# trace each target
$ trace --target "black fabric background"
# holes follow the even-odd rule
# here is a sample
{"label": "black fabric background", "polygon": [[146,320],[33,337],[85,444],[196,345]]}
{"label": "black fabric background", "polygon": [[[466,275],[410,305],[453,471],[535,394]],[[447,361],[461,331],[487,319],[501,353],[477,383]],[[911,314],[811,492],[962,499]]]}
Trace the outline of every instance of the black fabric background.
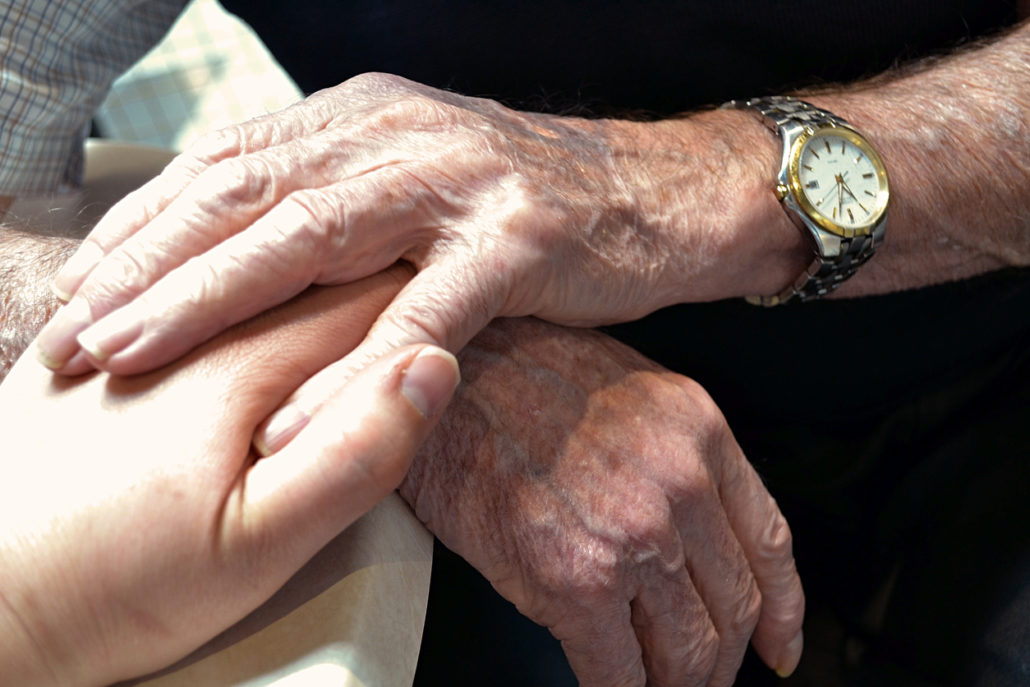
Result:
{"label": "black fabric background", "polygon": [[469,95],[488,96],[528,109],[562,110],[585,107],[596,112],[643,111],[665,114],[822,81],[850,80],[883,70],[896,61],[943,50],[1012,22],[1014,2],[963,0],[864,0],[859,2],[710,0],[556,0],[540,1],[414,0],[292,0],[227,0],[221,4],[250,23],[305,92],[331,86],[364,71],[385,71]]}

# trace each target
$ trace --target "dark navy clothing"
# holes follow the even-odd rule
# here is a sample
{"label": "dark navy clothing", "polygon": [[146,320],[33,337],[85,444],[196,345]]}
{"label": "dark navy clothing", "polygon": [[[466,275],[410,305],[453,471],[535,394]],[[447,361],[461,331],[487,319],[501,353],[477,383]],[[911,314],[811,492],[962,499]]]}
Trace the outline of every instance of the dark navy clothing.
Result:
{"label": "dark navy clothing", "polygon": [[[668,367],[695,378],[711,392],[793,527],[798,564],[809,600],[808,651],[793,685],[1029,685],[1030,673],[1030,270],[1009,270],[962,282],[885,296],[760,309],[738,301],[673,307],[607,331]],[[306,92],[334,85],[359,72],[384,71],[530,110],[659,117],[727,100],[871,75],[904,60],[942,51],[1014,23],[1014,2],[964,0],[748,1],[734,0],[479,2],[468,0],[292,0],[225,0],[223,4],[250,22]],[[438,550],[418,685],[575,685],[557,644],[492,593],[487,583],[447,551]],[[750,657],[738,684],[778,683]],[[812,664],[830,656],[836,682],[829,682]]]}
{"label": "dark navy clothing", "polygon": [[670,114],[703,104],[781,91],[817,81],[850,80],[882,70],[901,59],[947,49],[1013,21],[1015,1],[935,0],[833,2],[829,0],[689,0],[490,0],[353,0],[345,3],[322,0],[228,0],[222,4],[251,23],[284,66],[307,92],[334,85],[357,72],[384,71],[470,95],[490,96],[523,108],[561,110],[582,105],[599,112],[628,110]]}

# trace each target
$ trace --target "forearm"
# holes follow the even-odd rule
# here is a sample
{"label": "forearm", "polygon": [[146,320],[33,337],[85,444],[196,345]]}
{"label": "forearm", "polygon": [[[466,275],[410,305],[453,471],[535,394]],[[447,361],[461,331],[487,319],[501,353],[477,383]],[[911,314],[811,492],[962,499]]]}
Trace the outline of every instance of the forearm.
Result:
{"label": "forearm", "polygon": [[[843,297],[880,293],[962,278],[1012,265],[1030,265],[1030,23],[1025,23],[1005,36],[947,57],[900,69],[866,82],[802,95],[807,100],[846,119],[866,135],[882,155],[890,175],[892,195],[886,241],[872,260],[838,291]],[[811,260],[811,249],[776,201],[773,188],[781,154],[780,142],[749,112],[713,111],[656,123],[611,123],[608,127],[617,169],[634,200],[635,221],[655,228],[693,256],[680,259],[669,280],[679,302],[739,296],[776,293],[796,278]]]}
{"label": "forearm", "polygon": [[1007,266],[1030,266],[1030,23],[1026,23],[1002,39],[937,62],[928,63],[892,78],[877,79],[852,92],[818,94],[809,98],[814,104],[839,112],[874,139],[891,173],[892,200],[887,239],[881,254],[860,271],[842,290],[847,295],[862,295],[963,278]]}
{"label": "forearm", "polygon": [[0,313],[0,379],[4,378],[11,367],[59,305],[49,286],[53,276],[79,243],[75,239],[34,234],[0,226]]}

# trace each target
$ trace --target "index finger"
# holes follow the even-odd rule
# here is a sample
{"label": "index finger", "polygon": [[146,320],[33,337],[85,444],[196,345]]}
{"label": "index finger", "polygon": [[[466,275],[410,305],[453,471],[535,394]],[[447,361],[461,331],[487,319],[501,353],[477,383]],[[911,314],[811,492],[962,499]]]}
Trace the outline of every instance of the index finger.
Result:
{"label": "index finger", "polygon": [[201,172],[223,160],[276,146],[323,128],[336,116],[329,101],[316,95],[278,112],[269,114],[212,132],[198,139],[184,152],[173,159],[159,175],[128,195],[112,207],[55,277],[52,283],[55,294],[65,303],[71,299],[96,265],[107,255],[164,211]]}
{"label": "index finger", "polygon": [[[337,392],[341,385],[363,368],[400,347],[413,344],[434,344],[456,354],[467,342],[489,323],[495,308],[477,300],[483,296],[465,295],[469,288],[456,283],[451,291],[446,290],[448,281],[444,277],[444,288],[440,289],[436,281],[438,274],[452,274],[459,270],[448,265],[431,265],[414,276],[376,320],[360,344],[346,356],[304,382],[256,431],[253,444],[265,456],[283,448],[330,396]],[[470,305],[479,302],[479,308]]]}

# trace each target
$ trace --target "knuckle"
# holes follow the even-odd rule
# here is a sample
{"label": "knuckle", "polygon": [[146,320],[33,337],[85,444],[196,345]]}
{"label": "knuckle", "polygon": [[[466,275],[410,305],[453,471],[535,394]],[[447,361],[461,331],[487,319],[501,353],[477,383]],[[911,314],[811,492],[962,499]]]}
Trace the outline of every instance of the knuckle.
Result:
{"label": "knuckle", "polygon": [[660,495],[653,495],[651,499],[643,499],[638,503],[633,504],[622,517],[620,524],[631,548],[628,558],[636,565],[653,564],[665,574],[675,573],[681,570],[685,564],[685,554],[680,535],[674,524],[668,499]]}
{"label": "knuckle", "polygon": [[157,262],[157,254],[146,251],[139,252],[124,248],[120,248],[114,252],[98,266],[83,287],[82,293],[94,308],[113,308],[124,304],[127,300],[147,287],[159,269]]}
{"label": "knuckle", "polygon": [[619,687],[645,687],[649,684],[646,670],[642,662],[637,661],[630,665],[625,666],[619,665],[612,665],[607,683]]}
{"label": "knuckle", "polygon": [[282,211],[286,213],[287,221],[281,230],[287,239],[288,246],[298,243],[308,244],[309,255],[327,255],[335,250],[334,243],[345,241],[347,224],[344,211],[322,191],[317,189],[304,189],[293,192],[282,201]]}
{"label": "knuckle", "polygon": [[408,307],[402,312],[391,314],[390,321],[395,325],[397,330],[405,333],[407,338],[419,341],[430,341],[437,345],[443,344],[447,337],[447,327],[439,321],[439,315],[430,300],[412,299],[407,305]]}
{"label": "knuckle", "polygon": [[322,194],[314,189],[302,189],[292,193],[285,198],[283,203],[296,213],[301,221],[300,224],[321,223],[327,209],[327,204]]}
{"label": "knuckle", "polygon": [[195,139],[179,157],[185,167],[190,168],[197,165],[204,166],[212,165],[224,159],[238,155],[244,150],[244,138],[242,126],[235,124],[206,133]]}
{"label": "knuckle", "polygon": [[759,622],[765,625],[770,625],[786,629],[782,630],[788,635],[785,639],[789,639],[802,626],[806,610],[806,600],[798,577],[792,575],[790,582],[775,590],[779,597],[773,599],[768,592],[763,598],[762,615]]}
{"label": "knuckle", "polygon": [[664,486],[668,499],[680,518],[696,513],[701,515],[718,496],[715,480],[707,463],[704,451],[696,446],[697,441],[695,437],[686,436],[684,440],[685,450],[681,448],[682,453],[678,461],[679,468],[670,474]]}
{"label": "knuckle", "polygon": [[789,636],[793,636],[796,631],[802,627],[805,613],[805,603],[804,596],[800,592],[794,596],[791,603],[778,605],[775,610],[767,611],[768,621],[778,626],[785,628],[790,628]]}
{"label": "knuckle", "polygon": [[196,313],[213,304],[223,303],[227,296],[227,284],[233,281],[225,268],[216,265],[210,260],[193,259],[184,265],[181,276],[189,286],[181,292],[180,310],[183,314]]}
{"label": "knuckle", "polygon": [[402,95],[417,93],[422,86],[402,77],[392,74],[380,72],[366,72],[351,77],[338,87],[327,91],[326,95],[331,98],[342,93],[350,104],[361,103],[372,104],[388,98],[393,98]]}
{"label": "knuckle", "polygon": [[197,182],[200,191],[205,198],[214,198],[221,202],[239,203],[251,200],[256,196],[262,195],[274,178],[268,163],[258,156],[249,156],[245,157],[235,157],[218,162],[202,173]]}
{"label": "knuckle", "polygon": [[617,555],[610,549],[602,544],[590,548],[586,551],[574,556],[569,566],[565,568],[561,585],[576,602],[588,606],[599,606],[620,593],[620,567]]}
{"label": "knuckle", "polygon": [[[203,172],[211,163],[204,158],[188,150],[174,157],[151,184],[160,183],[167,187],[180,188]],[[149,185],[145,185],[125,197],[134,199],[141,198],[145,195],[144,191]]]}
{"label": "knuckle", "polygon": [[541,187],[537,181],[509,174],[503,185],[504,192],[493,212],[506,241],[517,247],[522,261],[534,265],[548,265],[554,261],[556,255],[568,254],[575,246],[576,239],[573,233],[566,230],[574,220],[565,212],[565,206],[552,189]]}
{"label": "knuckle", "polygon": [[347,89],[365,92],[373,91],[380,91],[395,85],[401,79],[391,74],[379,72],[365,72],[353,76],[346,80],[343,85]]}
{"label": "knuckle", "polygon": [[762,533],[759,543],[759,554],[764,560],[775,563],[782,563],[793,560],[792,551],[793,547],[791,530],[787,521],[778,508],[774,507],[775,511],[770,518],[768,525]]}
{"label": "knuckle", "polygon": [[768,526],[764,531],[758,544],[758,554],[769,573],[763,576],[764,580],[762,588],[764,592],[762,613],[763,623],[767,621],[783,627],[800,628],[805,612],[805,600],[792,553],[792,535],[786,519],[777,509],[771,518]]}
{"label": "knuckle", "polygon": [[692,635],[692,639],[684,648],[684,668],[683,683],[692,685],[696,684],[701,685],[706,684],[716,665],[720,643],[719,635],[712,624],[708,624],[705,630]]}
{"label": "knuckle", "polygon": [[697,432],[703,443],[707,445],[711,442],[722,442],[728,434],[728,425],[720,409],[708,393],[698,384],[692,380],[688,380],[687,390],[693,410],[695,420],[697,424]]}
{"label": "knuckle", "polygon": [[372,177],[368,179],[370,196],[374,196],[377,212],[387,216],[409,219],[424,211],[427,202],[432,203],[435,199],[442,207],[447,203],[439,196],[436,185],[427,180],[433,179],[434,173],[426,168],[426,164],[412,163],[394,164],[380,170]]}
{"label": "knuckle", "polygon": [[669,539],[672,528],[668,518],[652,509],[641,509],[642,511],[628,518],[625,523],[626,532],[631,541],[644,543],[651,545],[662,543]]}
{"label": "knuckle", "polygon": [[449,115],[447,106],[432,99],[419,94],[401,91],[390,95],[388,101],[379,105],[367,124],[375,130],[390,131],[439,131],[442,125],[448,125],[454,121]]}
{"label": "knuckle", "polygon": [[744,593],[739,597],[739,601],[735,604],[727,630],[731,636],[743,639],[749,638],[757,625],[762,612],[762,598],[754,579],[749,572],[747,587]]}
{"label": "knuckle", "polygon": [[422,288],[411,290],[398,305],[387,310],[376,324],[376,336],[393,347],[415,342],[431,343],[449,348],[453,346],[460,347],[465,344],[470,332],[483,328],[499,309],[497,299],[487,294],[468,294],[468,284],[460,282],[456,275],[441,275],[441,269],[434,273],[439,276],[431,288],[424,285],[428,282],[422,281]]}

